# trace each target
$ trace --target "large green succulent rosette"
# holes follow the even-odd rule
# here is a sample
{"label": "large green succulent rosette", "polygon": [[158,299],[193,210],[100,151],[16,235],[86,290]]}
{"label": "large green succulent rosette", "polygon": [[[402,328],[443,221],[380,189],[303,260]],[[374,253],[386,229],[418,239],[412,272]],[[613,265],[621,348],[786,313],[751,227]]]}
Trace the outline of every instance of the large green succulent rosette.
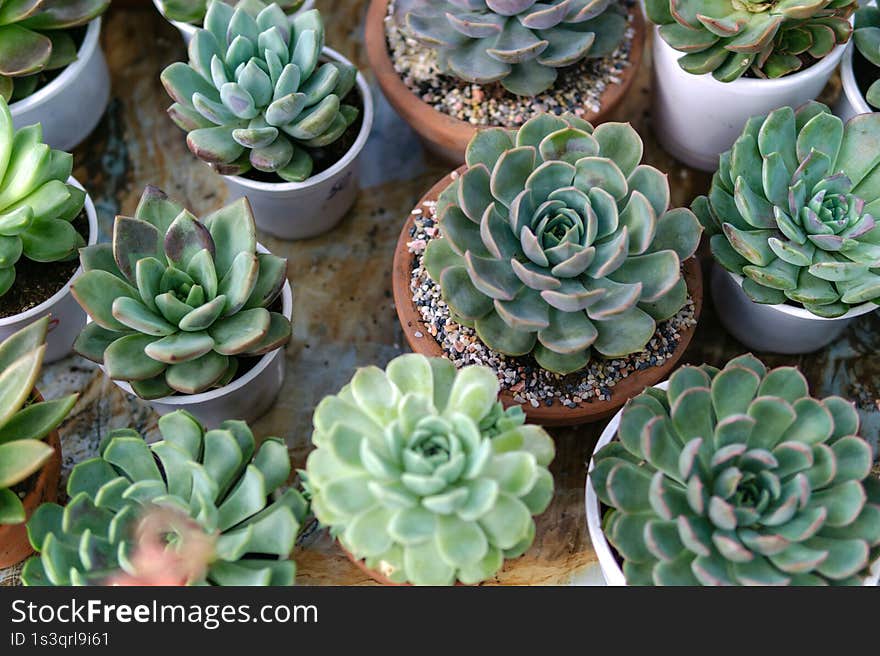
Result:
{"label": "large green succulent rosette", "polygon": [[[205,18],[209,2],[205,0],[161,0],[163,13],[167,19],[201,26]],[[255,16],[270,4],[259,0],[222,0],[223,2],[236,8],[242,8]],[[286,14],[292,14],[304,5],[304,0],[276,0],[275,2]]]}
{"label": "large green succulent rosette", "polygon": [[458,371],[449,360],[412,354],[395,358],[384,371],[376,367],[361,368],[339,394],[322,399],[314,415],[313,451],[308,458],[305,477],[315,515],[356,559],[364,559],[368,567],[396,583],[423,585],[475,584],[495,576],[506,558],[518,557],[530,547],[536,534],[533,516],[545,511],[553,495],[553,479],[547,468],[555,453],[553,441],[542,428],[524,424],[524,415],[518,407],[505,411],[497,398],[500,386],[492,370],[474,365]]}
{"label": "large green succulent rosette", "polygon": [[687,303],[688,291],[680,266],[698,247],[702,228],[690,209],[669,209],[670,195],[666,174],[641,163],[643,143],[630,124],[608,123],[596,127],[571,116],[558,117],[546,114],[526,122],[518,131],[491,129],[478,132],[467,149],[467,169],[439,197],[437,212],[443,237],[429,241],[423,262],[458,322],[475,327],[480,340],[490,348],[511,357],[532,354],[543,369],[564,375],[585,368],[595,353],[608,357],[621,357],[642,350],[656,332],[657,322],[672,318]]}
{"label": "large green succulent rosette", "polygon": [[708,197],[698,197],[692,208],[711,235],[711,250],[717,262],[727,270],[744,277],[743,290],[754,302],[768,304],[796,303],[821,318],[841,317],[854,307],[880,299],[880,230],[874,218],[880,210],[880,114],[863,114],[845,124],[820,103],[810,102],[797,110],[787,107],[750,119],[731,150],[721,155]]}
{"label": "large green succulent rosette", "polygon": [[873,449],[859,435],[859,416],[852,403],[838,397],[812,398],[803,375],[793,367],[768,368],[752,355],[744,355],[731,361],[721,370],[708,366],[681,368],[670,377],[667,390],[652,388],[629,402],[623,411],[616,439],[595,454],[591,480],[597,496],[607,508],[602,529],[622,560],[627,583],[634,585],[860,585],[880,552],[880,481],[872,473]]}

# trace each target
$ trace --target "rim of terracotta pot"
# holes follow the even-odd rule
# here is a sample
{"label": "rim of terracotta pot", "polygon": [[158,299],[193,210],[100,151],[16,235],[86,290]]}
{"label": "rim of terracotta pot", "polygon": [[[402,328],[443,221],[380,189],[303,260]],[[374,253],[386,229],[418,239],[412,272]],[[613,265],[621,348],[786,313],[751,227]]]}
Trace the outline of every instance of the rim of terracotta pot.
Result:
{"label": "rim of terracotta pot", "polygon": [[[365,28],[366,56],[383,93],[398,114],[424,139],[443,148],[460,153],[462,162],[467,145],[479,128],[469,123],[449,116],[435,109],[412,93],[395,70],[387,45],[385,29],[385,21],[390,0],[371,0],[367,14]],[[619,83],[608,85],[600,98],[600,111],[586,113],[582,118],[594,124],[598,124],[607,119],[630,89],[640,67],[644,49],[646,28],[640,5],[636,3],[630,10],[633,20],[631,26],[635,31],[629,58],[630,65],[621,72]]]}
{"label": "rim of terracotta pot", "polygon": [[[328,169],[301,182],[265,182],[252,180],[243,176],[224,175],[223,177],[243,187],[262,192],[285,192],[305,190],[316,186],[337,175],[359,156],[366,144],[370,135],[374,119],[374,103],[369,85],[361,72],[357,72],[356,83],[363,102],[363,114],[361,128],[355,141],[343,157]],[[326,46],[321,53],[326,57],[344,64],[353,65],[345,56]]]}
{"label": "rim of terracotta pot", "polygon": [[[0,327],[39,317],[47,311],[69,293],[71,285],[83,272],[81,264],[65,285],[48,299],[36,306],[24,312],[0,319]],[[87,217],[89,228],[89,232],[87,244],[91,246],[97,243],[98,235],[98,227],[96,210],[89,194],[86,192],[84,207]],[[84,191],[84,187],[72,176],[66,182]]]}
{"label": "rim of terracotta pot", "polygon": [[[46,436],[45,442],[54,449],[53,454],[41,469],[34,484],[22,500],[27,515],[24,523],[12,525],[0,525],[0,569],[17,564],[33,553],[27,531],[27,521],[39,505],[45,502],[56,502],[58,495],[58,487],[60,479],[62,456],[60,437],[56,428]],[[36,387],[33,392],[33,402],[41,402],[45,400]]]}
{"label": "rim of terracotta pot", "polygon": [[854,73],[853,64],[853,60],[856,50],[854,40],[851,39],[841,62],[841,72],[842,92],[850,103],[857,114],[868,113],[872,112],[871,108],[868,104],[860,89]]}
{"label": "rim of terracotta pot", "polygon": [[[166,21],[167,21],[182,33],[186,35],[186,38],[190,38],[194,35],[196,30],[202,26],[179,21],[168,19],[164,10],[164,3],[160,0],[152,0],[155,7]],[[303,4],[291,17],[298,13],[307,11],[314,8],[315,0],[306,0]]]}
{"label": "rim of terracotta pot", "polygon": [[[501,390],[500,399],[506,407],[520,405],[530,422],[546,426],[571,426],[597,421],[611,416],[630,398],[667,377],[682,357],[690,342],[696,329],[695,325],[679,331],[680,339],[673,352],[662,365],[636,371],[614,385],[610,399],[579,403],[575,408],[568,408],[556,402],[550,407],[543,404],[536,408],[529,403],[518,404],[509,390]],[[407,244],[411,240],[410,231],[413,227],[415,215],[410,213],[401,231],[395,250],[392,278],[394,302],[400,324],[408,344],[413,351],[431,357],[446,357],[444,351],[427,329],[413,300],[410,288],[412,265],[415,255],[409,252]],[[694,304],[694,320],[699,322],[703,301],[703,280],[701,267],[695,256],[684,261],[684,275],[690,296]],[[463,167],[449,174],[431,188],[415,207],[427,216],[431,215],[428,204],[435,202],[442,191],[452,182],[454,174],[460,174],[467,167]]]}
{"label": "rim of terracotta pot", "polygon": [[[804,307],[785,304],[769,305],[771,304],[760,304],[761,306],[798,319],[818,321],[834,321],[849,320],[876,310],[879,306],[872,302],[867,302],[853,307],[843,315],[838,317],[824,317],[818,316],[812,313]],[[744,277],[724,269],[716,261],[715,266],[719,267],[726,273],[742,288]]]}

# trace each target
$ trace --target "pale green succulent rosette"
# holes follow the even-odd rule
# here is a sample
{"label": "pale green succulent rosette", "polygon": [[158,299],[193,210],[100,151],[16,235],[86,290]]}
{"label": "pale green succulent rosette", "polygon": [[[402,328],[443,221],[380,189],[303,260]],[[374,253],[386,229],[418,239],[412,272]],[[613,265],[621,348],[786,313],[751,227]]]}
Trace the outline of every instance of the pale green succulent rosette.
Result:
{"label": "pale green succulent rosette", "polygon": [[86,24],[101,15],[110,5],[110,0],[0,0],[0,98],[9,101],[21,100],[34,92],[39,84],[39,74],[60,69],[74,62],[77,58],[77,46],[70,30]]}
{"label": "pale green succulent rosette", "polygon": [[295,16],[291,22],[278,4],[268,5],[255,16],[245,7],[234,8],[218,0],[210,0],[203,30],[197,30],[189,46],[189,63],[174,63],[163,71],[160,79],[175,102],[167,111],[175,123],[187,133],[187,145],[193,153],[223,175],[243,175],[253,168],[260,172],[277,174],[283,181],[302,182],[312,174],[314,163],[310,153],[337,141],[357,119],[360,110],[342,102],[355,86],[357,71],[353,66],[332,61],[320,64],[324,43],[324,27],[321,14],[315,9]]}
{"label": "pale green succulent rosette", "polygon": [[768,369],[751,354],[733,359],[721,370],[708,366],[681,368],[671,376],[667,390],[651,388],[625,406],[616,439],[596,453],[591,478],[596,495],[609,509],[603,518],[603,531],[623,560],[623,571],[629,585],[861,585],[870,563],[880,557],[880,482],[870,474],[873,461],[872,449],[859,435],[859,416],[852,403],[835,396],[820,401],[810,396],[805,378],[793,367]]}
{"label": "pale green succulent rosette", "polygon": [[773,79],[785,76],[802,69],[805,63],[825,58],[838,45],[847,43],[852,33],[850,18],[859,5],[856,0],[646,0],[647,15],[652,22],[658,25],[661,37],[673,48],[687,54],[679,59],[679,65],[687,72],[698,75],[711,73],[716,80],[730,83],[748,73],[757,78]]}
{"label": "pale green succulent rosette", "polygon": [[[214,551],[204,580],[189,582],[194,585],[278,586],[294,584],[296,563],[289,559],[308,506],[296,489],[280,490],[292,472],[287,448],[281,440],[269,437],[257,448],[253,434],[244,421],[225,421],[220,428],[206,431],[194,417],[180,410],[158,419],[163,440],[149,446],[135,430],[123,429],[110,432],[103,440],[99,457],[75,465],[66,487],[70,500],[66,507],[43,503],[28,522],[28,535],[38,554],[27,561],[21,578],[26,585],[97,585],[120,571],[138,575],[131,561],[136,545],[132,540],[135,525],[147,510],[156,507],[169,507],[191,517],[214,542]],[[167,536],[169,550],[179,547],[174,535]]]}
{"label": "pale green succulent rosette", "polygon": [[443,238],[430,240],[423,261],[458,322],[474,326],[481,341],[491,349],[511,357],[532,354],[543,369],[564,375],[585,368],[595,351],[605,357],[620,357],[643,350],[656,331],[656,322],[672,318],[687,303],[688,291],[680,265],[696,251],[703,228],[687,208],[669,209],[670,195],[666,174],[640,163],[643,151],[642,139],[628,123],[606,123],[594,129],[589,123],[570,116],[558,117],[546,114],[528,121],[516,132],[495,128],[478,132],[467,149],[467,169],[440,197],[437,210]]}
{"label": "pale green succulent rosette", "polygon": [[[205,18],[208,6],[208,0],[161,0],[164,16],[169,20],[178,21],[201,26]],[[241,7],[254,16],[267,7],[269,3],[258,0],[222,0],[227,4],[237,8]],[[276,0],[276,4],[287,14],[291,14],[298,10],[303,4],[305,0]]]}
{"label": "pale green succulent rosette", "polygon": [[0,525],[19,524],[26,520],[26,512],[18,495],[11,489],[39,471],[52,456],[53,448],[44,442],[45,437],[59,426],[75,404],[77,398],[76,394],[52,401],[35,402],[33,398],[34,387],[42,365],[49,319],[45,317],[10,336],[0,344]]}
{"label": "pale green succulent rosette", "polygon": [[84,237],[78,233],[71,223],[82,212],[86,195],[84,191],[68,183],[73,167],[73,157],[68,153],[52,149],[42,141],[42,127],[38,124],[15,130],[8,104],[0,97],[0,297],[10,290],[16,279],[15,265],[24,257],[35,262],[52,262],[76,258],[77,248],[86,245]]}
{"label": "pale green succulent rosette", "polygon": [[[880,68],[880,9],[874,6],[860,8],[855,15],[855,29],[853,37],[858,52],[875,67]],[[865,98],[870,105],[875,108],[880,108],[880,83],[878,71],[874,70],[872,83],[865,94]]]}
{"label": "pale green succulent rosette", "polygon": [[798,303],[817,316],[831,318],[842,316],[855,306],[880,299],[880,230],[874,218],[880,209],[880,113],[857,116],[845,125],[821,103],[811,102],[796,110],[785,106],[765,116],[752,117],[731,150],[722,154],[708,197],[699,197],[693,205],[694,211],[711,234],[711,250],[717,262],[726,269],[745,278],[742,289],[753,301],[767,304]]}
{"label": "pale green succulent rosette", "polygon": [[516,95],[534,96],[551,88],[556,81],[559,69],[573,65],[585,58],[595,58],[609,56],[622,41],[627,24],[626,12],[611,0],[481,0],[395,0],[400,5],[396,11],[407,32],[428,48],[436,50],[441,70],[466,81],[482,84],[497,82]]}
{"label": "pale green succulent rosette", "polygon": [[155,187],[147,187],[133,217],[117,216],[114,226],[112,244],[98,244],[81,249],[80,258],[84,272],[71,287],[72,294],[93,320],[83,330],[73,345],[78,354],[102,365],[112,379],[126,381],[142,399],[157,399],[173,393],[196,394],[229,384],[239,371],[239,359],[263,356],[284,346],[291,338],[291,322],[281,313],[268,310],[282,294],[286,280],[287,260],[265,253],[258,253],[254,219],[246,198],[210,214],[202,222]]}
{"label": "pale green succulent rosette", "polygon": [[475,584],[492,577],[508,558],[518,557],[530,547],[536,534],[533,516],[545,511],[553,495],[553,479],[547,468],[554,456],[554,442],[540,426],[524,425],[524,415],[519,407],[505,411],[497,399],[499,387],[495,374],[489,368],[473,366],[458,371],[449,360],[412,354],[395,358],[384,371],[376,367],[361,368],[338,395],[325,398],[316,408],[312,441],[317,448],[310,454],[304,475],[315,515],[355,558],[365,560],[367,567],[395,582],[428,585]]}

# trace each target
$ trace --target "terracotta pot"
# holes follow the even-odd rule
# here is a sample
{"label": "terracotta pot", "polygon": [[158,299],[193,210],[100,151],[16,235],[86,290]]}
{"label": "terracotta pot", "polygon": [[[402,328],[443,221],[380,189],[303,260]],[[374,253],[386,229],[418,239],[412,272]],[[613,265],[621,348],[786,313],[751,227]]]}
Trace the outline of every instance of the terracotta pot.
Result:
{"label": "terracotta pot", "polygon": [[[457,165],[464,162],[466,146],[479,128],[468,123],[439,112],[412,93],[394,68],[387,46],[385,31],[385,21],[389,0],[372,0],[367,15],[365,30],[366,49],[369,63],[385,96],[396,111],[420,136],[428,150],[449,162]],[[631,11],[633,18],[632,26],[635,30],[630,57],[630,65],[621,74],[621,83],[609,85],[601,97],[601,111],[584,114],[583,118],[595,124],[605,121],[628,91],[638,71],[642,56],[645,38],[645,22],[638,4]]]}
{"label": "terracotta pot", "polygon": [[[54,454],[40,471],[33,486],[27,493],[23,501],[27,519],[29,519],[35,510],[43,503],[51,503],[57,500],[62,458],[60,438],[57,430],[53,430],[45,439],[46,443],[54,448]],[[19,563],[32,554],[33,550],[28,537],[25,523],[13,525],[0,525],[0,569],[10,567]],[[43,397],[34,389],[35,402],[43,401]]]}
{"label": "terracotta pot", "polygon": [[[543,404],[536,408],[528,404],[521,405],[530,422],[545,426],[571,426],[597,421],[611,416],[628,400],[667,377],[686,350],[693,336],[695,327],[691,327],[680,332],[681,337],[676,349],[663,365],[635,372],[615,384],[610,400],[585,402],[572,409],[556,403],[548,407]],[[395,251],[393,267],[393,291],[395,306],[406,340],[413,351],[431,357],[444,357],[444,351],[428,331],[412,298],[410,283],[414,255],[408,251],[407,243],[411,240],[410,232],[414,225],[414,216],[410,214],[400,234]],[[684,274],[690,296],[694,303],[694,317],[697,321],[701,315],[703,296],[703,282],[701,268],[696,258],[690,258],[684,264]],[[429,215],[430,211],[426,204],[435,202],[440,194],[453,181],[450,173],[428,191],[416,207],[423,210],[424,215]],[[500,399],[506,407],[518,405],[510,391],[502,391]],[[456,173],[465,171],[463,166]]]}

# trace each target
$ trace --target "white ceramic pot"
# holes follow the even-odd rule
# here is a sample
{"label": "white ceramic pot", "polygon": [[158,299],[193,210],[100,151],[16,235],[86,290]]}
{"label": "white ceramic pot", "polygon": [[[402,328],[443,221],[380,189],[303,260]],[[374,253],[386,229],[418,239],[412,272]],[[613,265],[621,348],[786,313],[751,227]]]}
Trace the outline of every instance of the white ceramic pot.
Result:
{"label": "white ceramic pot", "polygon": [[108,104],[110,95],[110,79],[106,61],[100,46],[101,17],[90,22],[76,60],[48,84],[30,96],[11,105],[10,109],[15,129],[39,123],[43,125],[43,141],[55,149],[69,151],[86,139],[100,121]]}
{"label": "white ceramic pot", "polygon": [[653,121],[655,134],[665,150],[689,166],[708,171],[717,170],[719,155],[730,148],[751,116],[764,114],[783,106],[797,107],[820,94],[844,53],[846,45],[839,45],[825,58],[803,71],[774,80],[743,78],[727,83],[718,82],[710,74],[694,75],[683,70],[677,62],[684,54],[669,46],[660,36],[656,25],[653,33],[654,85]]}
{"label": "white ceramic pot", "polygon": [[855,307],[841,317],[832,319],[818,317],[802,307],[787,304],[771,305],[755,303],[742,290],[743,278],[727,271],[714,263],[712,275],[712,297],[716,310],[726,330],[749,348],[758,352],[793,354],[810,353],[826,346],[837,338],[854,318],[875,310],[878,306],[872,303],[866,303]]}
{"label": "white ceramic pot", "polygon": [[[627,585],[623,572],[615,557],[602,529],[602,509],[598,498],[593,489],[590,475],[594,468],[594,457],[597,452],[612,441],[616,436],[622,414],[622,409],[611,420],[602,433],[593,452],[588,469],[585,498],[587,522],[590,539],[600,565],[603,577],[609,586],[623,586]],[[869,575],[864,584],[866,586],[877,586],[880,581],[880,559],[877,559],[871,566]],[[655,386],[664,390],[668,388],[668,380]]]}
{"label": "white ceramic pot", "polygon": [[[168,20],[180,33],[184,43],[188,45],[198,27],[188,23],[178,21]],[[314,8],[315,0],[305,0],[301,8],[295,13],[300,13]],[[162,0],[153,0],[153,3],[157,10],[164,16],[164,8]]]}
{"label": "white ceramic pot", "polygon": [[[80,266],[63,288],[43,303],[23,313],[10,317],[0,319],[0,341],[30,324],[46,316],[50,316],[49,329],[44,363],[48,364],[64,358],[71,352],[73,343],[85,325],[87,318],[85,313],[77,303],[70,292],[71,283],[83,272]],[[84,206],[89,224],[88,245],[97,243],[98,229],[96,210],[91,199],[87,194]],[[72,177],[67,182],[82,189],[81,185]]]}
{"label": "white ceramic pot", "polygon": [[[287,240],[303,239],[317,236],[335,227],[355,202],[359,188],[359,158],[370,134],[374,115],[374,107],[370,89],[363,75],[358,72],[357,85],[363,101],[362,126],[355,142],[343,158],[330,168],[300,183],[271,183],[254,181],[242,176],[223,176],[229,190],[229,201],[245,196],[250,200],[258,228],[276,237]],[[324,54],[326,58],[349,64],[343,56],[331,49],[325,47]]]}
{"label": "white ceramic pot", "polygon": [[[245,374],[224,387],[199,394],[169,396],[147,402],[160,416],[179,410],[185,410],[193,415],[207,428],[217,428],[224,420],[237,419],[251,423],[266,413],[274,404],[283,383],[285,372],[285,348],[281,347],[263,356],[254,367]],[[286,281],[282,293],[282,313],[289,321],[292,317],[293,299],[291,284]],[[115,384],[132,396],[137,396],[127,382],[114,380]],[[257,252],[268,253],[267,249],[258,244]]]}
{"label": "white ceramic pot", "polygon": [[855,44],[851,41],[841,62],[841,72],[842,90],[833,111],[838,116],[845,122],[859,114],[868,113],[873,111],[865,99],[856,80],[853,69],[853,59],[855,52]]}

